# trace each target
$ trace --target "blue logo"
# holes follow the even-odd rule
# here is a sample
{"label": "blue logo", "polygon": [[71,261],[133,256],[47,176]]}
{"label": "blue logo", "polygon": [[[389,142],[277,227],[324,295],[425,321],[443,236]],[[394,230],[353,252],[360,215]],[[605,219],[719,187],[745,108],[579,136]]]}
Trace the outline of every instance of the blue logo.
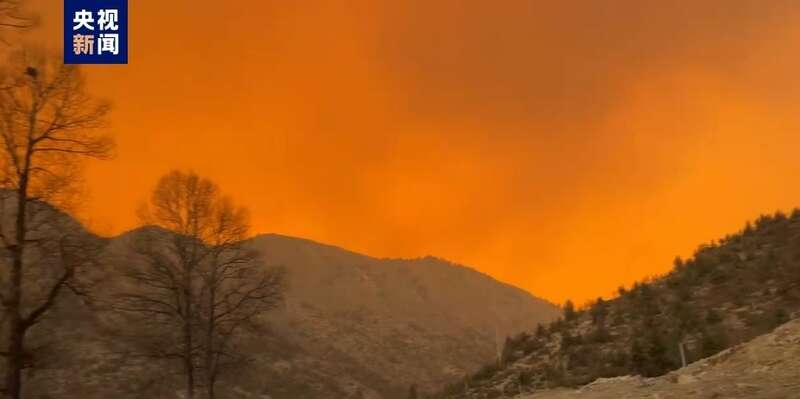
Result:
{"label": "blue logo", "polygon": [[128,17],[127,0],[65,0],[64,9],[64,64],[128,64]]}

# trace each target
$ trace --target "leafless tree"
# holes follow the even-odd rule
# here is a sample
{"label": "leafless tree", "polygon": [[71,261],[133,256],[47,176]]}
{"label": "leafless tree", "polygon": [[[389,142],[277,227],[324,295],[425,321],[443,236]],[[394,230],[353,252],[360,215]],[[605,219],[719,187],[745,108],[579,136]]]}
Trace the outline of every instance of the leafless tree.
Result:
{"label": "leafless tree", "polygon": [[193,398],[198,387],[204,386],[207,398],[214,398],[214,388],[220,372],[237,363],[244,356],[236,351],[236,341],[239,334],[254,324],[258,315],[276,305],[281,298],[283,275],[279,268],[266,268],[258,253],[246,248],[245,241],[249,229],[246,211],[221,194],[216,184],[195,174],[173,171],[160,179],[146,208],[142,210],[142,219],[151,226],[140,230],[132,240],[132,250],[142,258],[132,262],[127,271],[128,288],[119,298],[117,309],[137,317],[150,326],[144,334],[151,335],[142,341],[149,356],[164,359],[174,359],[181,362],[187,398]]}
{"label": "leafless tree", "polygon": [[214,216],[214,229],[210,238],[211,256],[201,269],[205,302],[201,309],[201,319],[205,329],[205,337],[203,349],[205,378],[207,397],[211,399],[215,397],[215,385],[220,372],[242,360],[242,355],[235,350],[235,338],[242,329],[257,327],[256,319],[258,315],[278,304],[282,298],[283,278],[283,270],[278,268],[265,269],[259,253],[246,247],[243,243],[249,229],[248,217],[245,209],[235,207],[229,198],[223,197],[218,202]]}
{"label": "leafless tree", "polygon": [[109,107],[92,99],[87,93],[81,75],[76,67],[61,64],[58,60],[24,51],[15,54],[0,74],[0,187],[0,239],[2,258],[5,266],[0,294],[6,330],[6,347],[3,354],[6,358],[4,397],[20,398],[22,383],[22,371],[26,363],[25,339],[27,334],[54,305],[64,290],[77,287],[74,283],[77,271],[93,262],[97,251],[81,227],[61,213],[56,207],[65,207],[73,201],[80,185],[80,162],[87,158],[108,158],[114,145],[109,137],[99,134]]}

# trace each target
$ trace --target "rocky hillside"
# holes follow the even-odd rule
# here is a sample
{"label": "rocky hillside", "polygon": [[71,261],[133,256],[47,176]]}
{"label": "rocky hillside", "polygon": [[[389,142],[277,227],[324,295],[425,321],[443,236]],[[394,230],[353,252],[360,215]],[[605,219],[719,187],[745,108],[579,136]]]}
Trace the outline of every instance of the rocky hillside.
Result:
{"label": "rocky hillside", "polygon": [[681,369],[660,377],[650,378],[627,376],[598,380],[578,390],[566,389],[555,390],[519,397],[519,399],[656,399],[724,398],[729,399],[783,399],[800,397],[800,320],[793,320],[772,332],[741,345],[735,346],[709,358],[701,360]]}
{"label": "rocky hillside", "polygon": [[[555,319],[560,311],[555,306],[473,270],[431,257],[413,260],[378,259],[302,239],[263,234],[247,243],[262,253],[267,265],[284,267],[287,272],[287,290],[284,305],[262,318],[268,329],[239,342],[251,356],[251,363],[239,372],[223,376],[221,398],[404,398],[412,384],[422,391],[431,391],[445,383],[474,371],[496,357],[504,336],[533,328],[537,324]],[[102,312],[85,307],[79,298],[68,298],[46,324],[42,324],[34,340],[38,365],[30,370],[27,397],[40,399],[60,397],[104,398],[177,398],[181,381],[163,364],[130,356],[130,348],[120,337],[139,326],[127,325]],[[127,244],[136,231],[110,240],[106,249],[105,295],[114,292],[116,266],[134,259]]]}
{"label": "rocky hillside", "polygon": [[489,364],[473,375],[450,385],[436,397],[451,398],[482,398],[507,397],[562,386],[575,387],[587,384],[599,378],[629,375],[658,376],[680,367],[683,362],[680,347],[686,362],[693,362],[765,333],[800,313],[800,211],[795,210],[790,217],[780,213],[759,218],[754,225],[748,223],[741,232],[700,247],[692,258],[687,260],[676,259],[674,269],[666,275],[637,284],[628,289],[620,287],[618,297],[605,301],[601,299],[577,311],[567,305],[563,318],[509,338],[506,342],[501,362]]}

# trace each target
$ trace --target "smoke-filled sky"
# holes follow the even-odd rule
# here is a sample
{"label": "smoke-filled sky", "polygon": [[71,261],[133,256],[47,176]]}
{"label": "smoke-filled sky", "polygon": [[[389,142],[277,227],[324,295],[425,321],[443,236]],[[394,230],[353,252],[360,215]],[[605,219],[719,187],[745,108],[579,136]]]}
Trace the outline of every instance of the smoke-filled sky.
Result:
{"label": "smoke-filled sky", "polygon": [[[759,214],[800,205],[800,3],[789,0],[697,0],[541,1],[407,0],[284,1],[130,0],[130,65],[85,67],[93,93],[114,103],[111,123],[119,146],[116,160],[87,166],[89,198],[82,212],[97,231],[111,235],[136,225],[135,207],[145,200],[158,177],[173,168],[193,169],[210,177],[251,210],[254,233],[273,232],[304,237],[380,257],[413,257],[431,254],[463,263],[558,303],[570,297],[579,303],[644,277],[666,271],[676,255],[690,255],[699,244],[735,231]],[[32,0],[41,17],[41,26],[28,36],[61,52],[62,0]]]}

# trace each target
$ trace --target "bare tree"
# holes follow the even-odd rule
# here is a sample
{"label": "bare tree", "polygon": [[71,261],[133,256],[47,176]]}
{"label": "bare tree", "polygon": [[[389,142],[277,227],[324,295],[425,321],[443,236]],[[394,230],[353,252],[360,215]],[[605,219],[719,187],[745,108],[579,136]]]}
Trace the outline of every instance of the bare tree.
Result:
{"label": "bare tree", "polygon": [[239,363],[243,357],[235,349],[235,338],[242,329],[258,327],[255,321],[258,315],[278,304],[282,298],[283,269],[273,268],[266,269],[258,252],[245,247],[244,240],[249,229],[248,216],[245,209],[235,207],[229,198],[224,197],[218,200],[214,215],[214,229],[210,238],[211,255],[201,270],[203,284],[204,304],[201,308],[201,318],[205,331],[205,336],[203,348],[205,380],[207,397],[211,399],[215,398],[215,386],[220,372]]}
{"label": "bare tree", "polygon": [[249,229],[247,212],[222,194],[214,183],[195,174],[173,171],[160,179],[146,208],[142,210],[142,219],[151,226],[140,231],[132,242],[132,248],[141,259],[130,264],[126,274],[129,283],[126,292],[119,297],[117,309],[137,317],[150,326],[144,334],[151,335],[140,342],[149,356],[162,359],[174,359],[181,362],[187,398],[194,398],[196,389],[204,384],[207,398],[213,398],[215,384],[221,371],[235,364],[244,357],[236,351],[236,339],[241,332],[254,325],[258,315],[276,305],[280,299],[283,277],[279,269],[265,267],[258,253],[246,248],[245,241]]}
{"label": "bare tree", "polygon": [[56,59],[19,51],[0,74],[1,85],[0,96],[0,187],[2,191],[0,238],[2,257],[8,265],[0,292],[7,332],[6,347],[3,354],[6,358],[5,397],[17,399],[21,396],[22,371],[25,366],[25,338],[30,329],[51,309],[65,289],[73,288],[77,269],[90,263],[96,251],[86,248],[82,228],[70,222],[55,206],[67,207],[75,197],[80,181],[80,162],[87,158],[108,158],[114,145],[108,136],[97,134],[109,109],[106,104],[96,102],[86,92],[83,79],[76,67],[62,64]]}

